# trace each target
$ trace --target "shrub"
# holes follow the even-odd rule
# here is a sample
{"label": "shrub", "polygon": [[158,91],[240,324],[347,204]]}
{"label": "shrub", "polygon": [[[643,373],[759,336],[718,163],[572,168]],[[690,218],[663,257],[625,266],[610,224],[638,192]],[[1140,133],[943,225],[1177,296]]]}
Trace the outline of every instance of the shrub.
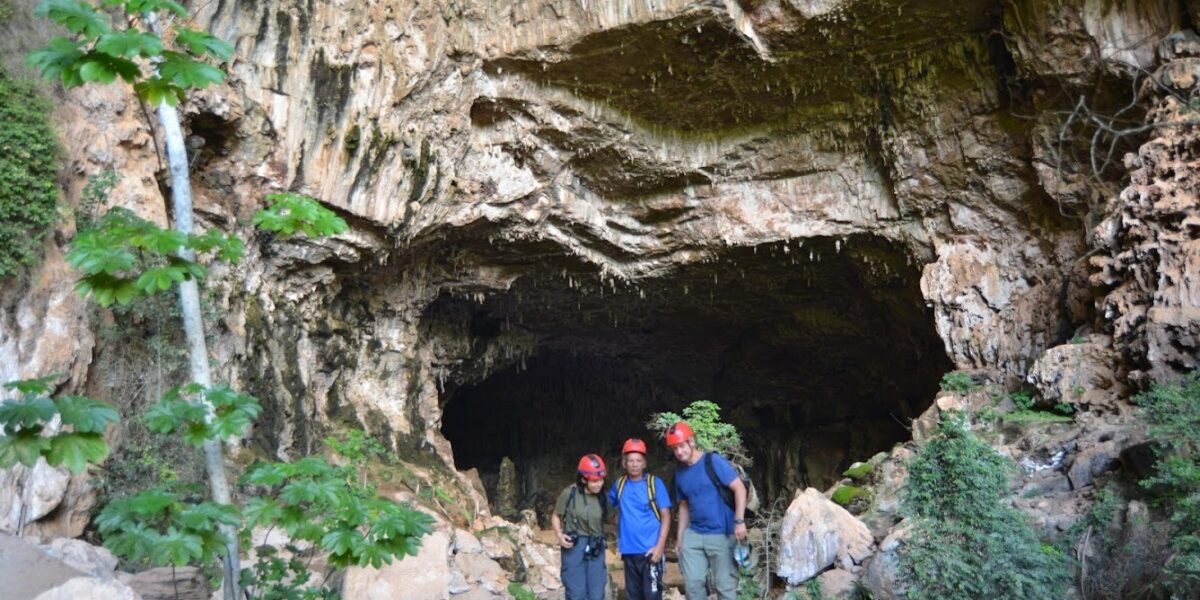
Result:
{"label": "shrub", "polygon": [[54,183],[60,166],[60,150],[48,119],[50,107],[32,84],[12,77],[0,65],[0,278],[10,277],[21,268],[35,263],[40,257],[41,244],[47,229],[56,220],[58,192]]}
{"label": "shrub", "polygon": [[901,494],[901,512],[913,522],[912,534],[900,551],[900,578],[905,582],[910,600],[934,599],[945,600],[987,598],[1051,599],[1064,597],[1066,570],[1062,553],[1043,545],[1021,513],[1005,502],[1011,464],[968,431],[959,415],[944,415],[935,433],[909,466],[909,475]]}
{"label": "shrub", "polygon": [[972,392],[980,387],[967,372],[953,371],[943,375],[940,382],[940,389],[943,391],[962,394]]}
{"label": "shrub", "polygon": [[748,467],[752,462],[742,442],[741,436],[735,427],[720,420],[720,406],[708,400],[696,400],[682,410],[682,416],[671,412],[655,413],[647,424],[647,428],[664,434],[670,426],[679,421],[687,421],[694,431],[697,445],[703,449],[717,452],[732,459],[735,463]]}
{"label": "shrub", "polygon": [[1170,540],[1173,556],[1165,563],[1165,573],[1169,584],[1180,597],[1195,597],[1200,591],[1200,371],[1175,384],[1156,385],[1135,399],[1144,409],[1151,437],[1157,444],[1158,458],[1153,476],[1141,482],[1142,486],[1156,492],[1160,492],[1173,530]]}

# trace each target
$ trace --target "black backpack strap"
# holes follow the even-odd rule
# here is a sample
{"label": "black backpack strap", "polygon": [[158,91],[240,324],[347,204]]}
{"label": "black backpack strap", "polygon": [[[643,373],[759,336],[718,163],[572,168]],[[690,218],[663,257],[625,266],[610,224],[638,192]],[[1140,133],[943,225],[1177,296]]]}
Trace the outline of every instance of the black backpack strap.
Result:
{"label": "black backpack strap", "polygon": [[735,508],[735,503],[733,491],[727,486],[722,483],[717,476],[713,463],[713,452],[707,452],[704,457],[705,469],[708,476],[713,485],[717,488],[718,492],[725,504],[731,508]]}

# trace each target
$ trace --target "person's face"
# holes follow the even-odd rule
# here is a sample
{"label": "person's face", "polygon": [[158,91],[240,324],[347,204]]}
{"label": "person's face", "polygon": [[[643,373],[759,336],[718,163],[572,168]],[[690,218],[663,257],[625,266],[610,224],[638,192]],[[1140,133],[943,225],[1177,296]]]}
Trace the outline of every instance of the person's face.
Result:
{"label": "person's face", "polygon": [[646,460],[643,454],[635,452],[624,454],[624,467],[628,475],[633,478],[639,478],[644,472],[646,464]]}
{"label": "person's face", "polygon": [[586,486],[588,493],[594,494],[598,494],[603,486],[604,479],[587,479]]}
{"label": "person's face", "polygon": [[694,447],[690,439],[681,443],[671,447],[671,450],[677,460],[683,463],[689,463],[694,451]]}

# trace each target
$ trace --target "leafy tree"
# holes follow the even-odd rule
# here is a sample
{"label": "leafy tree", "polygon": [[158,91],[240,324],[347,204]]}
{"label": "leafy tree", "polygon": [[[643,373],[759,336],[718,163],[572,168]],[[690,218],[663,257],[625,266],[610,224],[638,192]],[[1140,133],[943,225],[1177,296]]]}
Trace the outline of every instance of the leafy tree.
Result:
{"label": "leafy tree", "polygon": [[[57,376],[48,376],[43,378],[13,381],[3,385],[4,389],[17,393],[16,397],[0,402],[0,468],[7,468],[20,464],[30,468],[34,467],[39,459],[44,459],[52,466],[62,466],[76,474],[83,472],[89,464],[99,464],[108,456],[109,448],[103,437],[107,427],[119,419],[117,411],[109,404],[86,397],[66,395],[51,397],[51,385]],[[22,501],[22,513],[18,518],[18,535],[22,532],[24,524],[24,509],[28,502]],[[26,497],[27,487],[23,482],[21,489],[22,499]]]}
{"label": "leafy tree", "polygon": [[[137,290],[147,294],[153,288],[178,282],[184,329],[189,347],[191,379],[204,388],[212,388],[196,277],[202,274],[188,265],[195,264],[195,250],[191,247],[193,216],[188,162],[176,106],[191,90],[222,82],[226,74],[212,62],[228,59],[233,46],[207,33],[187,27],[188,10],[173,0],[102,0],[99,6],[80,0],[43,0],[36,12],[66,28],[70,35],[53,39],[48,46],[31,54],[28,62],[46,77],[59,80],[65,87],[77,87],[91,82],[110,84],[119,78],[132,85],[141,100],[156,107],[164,138],[170,170],[175,237],[156,234],[149,243],[160,251],[175,251],[175,261],[152,267],[131,285],[123,270],[130,268],[130,253],[95,246],[91,254],[95,261],[86,263],[100,272],[86,271],[84,289],[102,301],[128,301]],[[219,441],[212,439],[204,447],[211,492],[216,503],[230,504],[231,498]],[[238,552],[234,535],[226,535],[230,545],[225,555],[226,600],[237,599]],[[114,28],[109,10],[124,16]]]}
{"label": "leafy tree", "polygon": [[913,524],[912,533],[899,552],[899,576],[907,587],[907,597],[913,600],[936,599],[943,600],[992,598],[1054,599],[1063,597],[1066,571],[1062,552],[1041,543],[1020,512],[1005,502],[1012,464],[968,431],[960,415],[944,415],[935,433],[909,466],[909,476],[901,493],[901,511]]}
{"label": "leafy tree", "polygon": [[1150,427],[1150,436],[1158,445],[1158,457],[1154,475],[1141,482],[1142,486],[1162,494],[1174,532],[1170,540],[1172,555],[1164,566],[1168,582],[1175,598],[1195,597],[1200,591],[1200,372],[1195,372],[1179,383],[1155,385],[1135,399],[1143,408]]}

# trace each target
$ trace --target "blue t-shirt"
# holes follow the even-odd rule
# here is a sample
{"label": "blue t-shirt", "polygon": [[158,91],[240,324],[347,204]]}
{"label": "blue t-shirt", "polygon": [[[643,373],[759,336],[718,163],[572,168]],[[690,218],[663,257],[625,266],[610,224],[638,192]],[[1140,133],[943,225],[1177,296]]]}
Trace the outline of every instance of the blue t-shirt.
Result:
{"label": "blue t-shirt", "polygon": [[[688,501],[689,523],[689,530],[704,534],[732,534],[734,527],[734,512],[723,500],[717,488],[707,474],[705,466],[706,456],[691,466],[678,466],[675,477],[676,498],[680,501]],[[739,476],[728,460],[718,454],[712,453],[712,462],[717,479],[727,486]]]}
{"label": "blue t-shirt", "polygon": [[[619,509],[618,545],[621,554],[636,554],[643,555],[651,550],[657,542],[661,523],[649,505],[646,475],[640,481],[627,480],[618,502],[617,485],[613,485],[609,492],[609,504]],[[671,500],[665,485],[659,477],[655,477],[655,503],[661,511],[671,507]]]}

